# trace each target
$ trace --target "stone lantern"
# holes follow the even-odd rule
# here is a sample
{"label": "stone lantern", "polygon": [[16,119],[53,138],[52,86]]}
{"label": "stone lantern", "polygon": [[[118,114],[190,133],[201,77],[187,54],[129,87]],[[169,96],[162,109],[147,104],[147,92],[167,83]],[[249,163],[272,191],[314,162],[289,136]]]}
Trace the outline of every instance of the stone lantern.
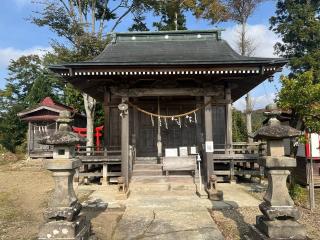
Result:
{"label": "stone lantern", "polygon": [[250,238],[255,239],[306,239],[306,234],[305,227],[296,221],[300,218],[300,212],[294,205],[294,203],[289,194],[286,183],[287,178],[290,173],[289,169],[296,167],[296,159],[290,157],[284,156],[284,139],[294,137],[301,135],[301,132],[289,126],[281,125],[276,116],[280,114],[275,104],[267,105],[267,110],[266,115],[270,117],[267,125],[261,128],[254,133],[254,138],[264,140],[267,142],[267,155],[259,158],[257,162],[267,170],[268,180],[268,186],[267,191],[264,197],[264,201],[258,206],[263,215],[257,216],[256,225],[252,226],[250,230]]}
{"label": "stone lantern", "polygon": [[73,177],[75,173],[75,169],[80,167],[81,161],[75,158],[75,145],[81,143],[85,143],[85,139],[81,137],[77,134],[72,132],[69,124],[72,122],[70,112],[66,111],[61,112],[57,121],[59,124],[59,128],[57,132],[52,135],[40,140],[39,143],[49,145],[53,145],[53,159],[46,160],[45,165],[46,169],[52,172],[55,184],[55,186],[53,194],[49,200],[48,207],[44,212],[44,216],[46,223],[40,228],[39,239],[84,239],[82,240],[89,239],[90,235],[91,227],[90,223],[84,215],[79,214],[81,210],[82,206],[77,198],[73,188]]}

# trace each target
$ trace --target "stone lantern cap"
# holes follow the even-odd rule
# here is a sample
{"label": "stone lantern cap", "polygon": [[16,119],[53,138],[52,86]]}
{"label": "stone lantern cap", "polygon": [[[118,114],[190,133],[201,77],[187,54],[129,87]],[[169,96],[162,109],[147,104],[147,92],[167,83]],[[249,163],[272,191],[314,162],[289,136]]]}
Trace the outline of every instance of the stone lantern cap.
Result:
{"label": "stone lantern cap", "polygon": [[295,137],[301,135],[301,132],[298,130],[289,126],[278,124],[280,125],[271,125],[265,126],[259,129],[254,133],[253,138],[257,140],[264,139],[262,140],[277,139],[282,139],[286,138]]}
{"label": "stone lantern cap", "polygon": [[279,140],[281,139],[295,137],[301,135],[301,131],[286,125],[281,125],[279,120],[277,119],[277,115],[281,114],[281,110],[280,112],[275,104],[271,104],[266,107],[266,112],[264,113],[265,115],[270,117],[270,118],[266,126],[264,126],[257,130],[252,136],[255,140]]}
{"label": "stone lantern cap", "polygon": [[58,131],[53,134],[53,135],[45,137],[40,140],[39,141],[40,144],[51,145],[57,145],[62,146],[60,145],[69,146],[73,146],[77,144],[85,143],[86,139],[78,134],[71,131],[70,123],[73,121],[71,118],[70,112],[66,111],[62,111],[59,116],[57,120],[58,124],[59,122],[59,127]]}

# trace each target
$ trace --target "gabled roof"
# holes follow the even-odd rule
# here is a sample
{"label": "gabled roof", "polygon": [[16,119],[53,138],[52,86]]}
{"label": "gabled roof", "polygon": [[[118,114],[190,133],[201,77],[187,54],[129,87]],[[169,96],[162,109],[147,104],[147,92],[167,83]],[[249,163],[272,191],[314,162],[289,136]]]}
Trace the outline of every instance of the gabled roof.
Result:
{"label": "gabled roof", "polygon": [[[63,65],[69,67],[102,65],[107,66],[114,66],[129,65],[134,66],[145,65],[184,65],[229,64],[286,63],[286,59],[272,58],[244,57],[240,55],[231,48],[227,42],[221,39],[221,30],[204,30],[202,31],[172,31],[150,32],[141,32],[115,33],[111,35],[112,39],[101,54],[91,61],[68,64]],[[52,66],[54,68],[59,66]]]}
{"label": "gabled roof", "polygon": [[[53,98],[47,97],[46,97],[38,104],[32,107],[18,113],[17,115],[23,119],[21,120],[32,120],[37,121],[52,120],[56,120],[60,112],[65,111],[69,111],[83,117],[85,117],[80,114],[76,113],[76,110],[73,108],[57,102],[52,99]],[[53,113],[52,115],[50,114],[44,114],[39,111],[46,110]],[[38,114],[36,113],[39,112]]]}
{"label": "gabled roof", "polygon": [[281,69],[289,60],[281,58],[265,58],[241,56],[231,48],[227,42],[221,39],[221,30],[199,30],[195,31],[177,31],[143,32],[115,33],[111,34],[111,40],[102,53],[90,61],[63,64],[50,66],[51,70],[58,74],[77,88],[100,101],[104,99],[105,89],[120,88],[133,86],[156,87],[167,81],[180,82],[176,88],[189,86],[202,88],[207,84],[216,85],[227,85],[232,86],[232,99],[236,100]]}

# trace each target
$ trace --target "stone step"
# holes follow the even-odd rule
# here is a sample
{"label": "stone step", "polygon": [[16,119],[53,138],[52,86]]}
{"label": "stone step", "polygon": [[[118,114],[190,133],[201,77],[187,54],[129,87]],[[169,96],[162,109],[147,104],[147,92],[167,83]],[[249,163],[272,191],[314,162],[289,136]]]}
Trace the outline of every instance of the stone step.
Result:
{"label": "stone step", "polygon": [[133,171],[140,170],[162,170],[162,164],[153,164],[139,163],[137,164],[138,163],[134,164],[133,169]]}
{"label": "stone step", "polygon": [[134,170],[132,174],[134,176],[162,176],[163,174],[161,169],[149,170],[151,169],[147,169],[145,170]]}
{"label": "stone step", "polygon": [[136,157],[135,162],[135,164],[157,164],[158,162],[157,157]]}
{"label": "stone step", "polygon": [[150,192],[159,191],[157,192],[166,191],[183,191],[194,192],[196,191],[196,187],[195,184],[179,184],[167,183],[164,183],[160,184],[138,184],[130,185],[130,190],[133,192]]}
{"label": "stone step", "polygon": [[133,176],[131,180],[130,189],[134,192],[140,192],[161,191],[159,192],[166,191],[185,191],[193,193],[196,191],[196,184],[195,186],[193,177],[189,176],[182,175],[160,176],[150,176],[143,175],[139,176]]}

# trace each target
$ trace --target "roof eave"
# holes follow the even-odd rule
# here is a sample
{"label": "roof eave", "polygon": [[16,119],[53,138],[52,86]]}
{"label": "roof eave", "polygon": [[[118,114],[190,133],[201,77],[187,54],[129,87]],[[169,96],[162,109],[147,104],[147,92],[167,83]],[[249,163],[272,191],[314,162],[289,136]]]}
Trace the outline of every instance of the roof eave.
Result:
{"label": "roof eave", "polygon": [[216,62],[200,61],[194,62],[195,61],[174,62],[143,62],[139,63],[135,62],[90,62],[70,63],[48,66],[52,71],[63,70],[67,70],[71,68],[86,68],[94,66],[102,67],[103,66],[109,67],[128,66],[132,67],[159,66],[175,66],[179,67],[184,66],[206,65],[210,65],[214,66],[215,65],[219,66],[220,65],[231,64],[238,65],[236,64],[246,65],[250,65],[254,64],[261,65],[274,65],[272,64],[282,65],[282,66],[288,63],[288,59],[279,58],[270,59],[266,59],[256,60],[258,59],[243,61],[224,61]]}

